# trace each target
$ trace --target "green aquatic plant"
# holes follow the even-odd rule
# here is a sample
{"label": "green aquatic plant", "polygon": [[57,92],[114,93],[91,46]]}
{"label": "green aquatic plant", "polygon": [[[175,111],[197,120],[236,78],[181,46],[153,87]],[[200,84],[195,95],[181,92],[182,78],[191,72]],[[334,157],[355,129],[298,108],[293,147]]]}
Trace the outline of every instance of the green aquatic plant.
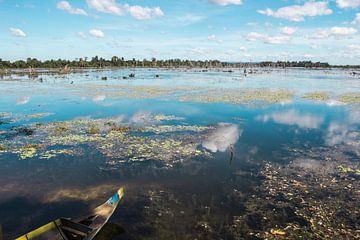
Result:
{"label": "green aquatic plant", "polygon": [[0,153],[2,153],[6,152],[8,148],[5,146],[0,144]]}
{"label": "green aquatic plant", "polygon": [[309,93],[303,96],[302,98],[310,100],[319,101],[326,101],[330,99],[329,93],[325,92],[312,92],[314,93]]}
{"label": "green aquatic plant", "polygon": [[256,102],[260,102],[270,104],[291,101],[294,95],[292,92],[285,90],[256,89],[249,89],[245,90],[237,89],[222,89],[220,90],[209,90],[204,93],[194,94],[186,94],[179,97],[179,101],[190,101],[206,103],[214,103],[218,102],[238,104],[247,104]]}
{"label": "green aquatic plant", "polygon": [[54,133],[57,134],[64,134],[70,130],[65,126],[59,126],[54,128]]}
{"label": "green aquatic plant", "polygon": [[117,127],[110,128],[112,129],[109,131],[124,132],[128,132],[132,130],[133,129],[129,127],[119,126]]}
{"label": "green aquatic plant", "polygon": [[38,157],[41,159],[50,159],[58,156],[59,155],[73,155],[74,153],[74,151],[70,149],[63,149],[59,150],[50,150],[46,151]]}
{"label": "green aquatic plant", "polygon": [[[205,150],[197,149],[201,142],[202,134],[213,127],[208,126],[186,125],[158,125],[135,128],[127,124],[118,123],[109,119],[77,119],[68,121],[45,123],[40,125],[34,124],[30,125],[36,129],[36,139],[44,143],[44,146],[30,145],[15,149],[13,152],[18,153],[21,159],[24,159],[37,156],[41,159],[50,159],[60,155],[75,155],[75,151],[63,150],[50,150],[38,152],[41,147],[78,146],[84,144],[92,146],[106,156],[111,157],[116,163],[116,159],[123,161],[135,161],[156,160],[168,163],[180,162],[184,160],[199,156],[209,157],[212,155]],[[174,116],[158,115],[157,119],[165,121],[165,119],[180,119]],[[28,141],[25,136],[17,140],[16,144],[20,145],[24,141]],[[150,135],[146,133],[155,133]]]}
{"label": "green aquatic plant", "polygon": [[45,146],[44,144],[28,144],[24,146],[23,146],[12,151],[14,153],[19,155],[20,159],[24,159],[31,158],[35,157],[37,155],[37,151]]}
{"label": "green aquatic plant", "polygon": [[88,133],[91,134],[99,134],[100,133],[100,129],[97,127],[91,127],[88,129]]}
{"label": "green aquatic plant", "polygon": [[183,131],[196,132],[200,132],[212,129],[212,127],[204,126],[190,125],[192,126],[180,125],[161,125],[159,126],[148,126],[143,128],[142,131],[145,132],[153,132],[158,134],[161,133],[182,132]]}
{"label": "green aquatic plant", "polygon": [[339,97],[339,101],[343,102],[344,103],[355,104],[359,104],[360,102],[360,93],[358,92],[356,93],[346,93],[342,95]]}
{"label": "green aquatic plant", "polygon": [[155,118],[154,119],[157,121],[164,121],[179,120],[184,120],[185,118],[173,116],[174,115],[168,115],[170,116],[164,115],[157,115],[153,117]]}
{"label": "green aquatic plant", "polygon": [[54,114],[52,113],[38,113],[34,114],[30,114],[25,116],[24,118],[27,119],[34,119],[43,118]]}
{"label": "green aquatic plant", "polygon": [[353,169],[353,168],[340,165],[341,166],[338,166],[339,171],[346,174],[354,174],[360,176],[360,169]]}

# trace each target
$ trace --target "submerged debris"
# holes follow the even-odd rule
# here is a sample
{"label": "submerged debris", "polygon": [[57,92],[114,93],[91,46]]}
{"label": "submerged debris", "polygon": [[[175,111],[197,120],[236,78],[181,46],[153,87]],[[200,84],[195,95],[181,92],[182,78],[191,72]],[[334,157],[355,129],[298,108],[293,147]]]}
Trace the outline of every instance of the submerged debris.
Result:
{"label": "submerged debris", "polygon": [[[286,235],[286,239],[293,239],[302,236],[308,239],[330,239],[334,237],[338,239],[356,239],[360,238],[360,234],[357,230],[360,228],[360,223],[358,219],[359,209],[356,207],[360,194],[358,190],[360,186],[359,182],[354,182],[351,176],[342,175],[344,172],[349,173],[357,173],[351,168],[341,166],[337,168],[335,162],[329,160],[320,162],[322,171],[314,171],[310,168],[299,168],[295,165],[290,164],[284,167],[278,166],[271,164],[266,164],[261,173],[266,179],[262,186],[260,186],[256,200],[254,200],[254,205],[258,206],[258,209],[264,211],[262,215],[264,219],[264,231],[260,231],[255,235],[261,238],[271,238],[271,235],[278,237]],[[266,209],[266,205],[271,206],[271,209]],[[281,214],[286,214],[282,217],[281,218]],[[266,229],[272,226],[269,230]]]}

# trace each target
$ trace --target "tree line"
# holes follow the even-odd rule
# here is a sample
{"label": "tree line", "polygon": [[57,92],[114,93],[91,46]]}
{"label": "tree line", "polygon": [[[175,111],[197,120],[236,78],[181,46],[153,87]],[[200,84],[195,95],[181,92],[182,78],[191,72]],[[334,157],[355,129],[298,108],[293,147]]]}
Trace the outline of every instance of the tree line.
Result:
{"label": "tree line", "polygon": [[[225,68],[248,67],[270,67],[285,68],[292,67],[315,68],[324,68],[337,67],[323,62],[301,61],[279,61],[275,62],[267,61],[249,63],[251,62],[222,62],[218,60],[206,60],[202,61],[198,60],[186,60],[176,59],[160,60],[153,58],[150,60],[144,59],[142,60],[134,59],[127,60],[122,57],[113,56],[111,59],[107,59],[96,56],[90,59],[86,57],[73,60],[57,59],[46,60],[42,61],[35,58],[28,58],[25,60],[7,61],[0,59],[0,69],[12,69],[45,68],[96,68],[119,67],[142,68],[182,68],[186,67],[191,68]],[[340,66],[343,67],[360,67],[360,66]]]}

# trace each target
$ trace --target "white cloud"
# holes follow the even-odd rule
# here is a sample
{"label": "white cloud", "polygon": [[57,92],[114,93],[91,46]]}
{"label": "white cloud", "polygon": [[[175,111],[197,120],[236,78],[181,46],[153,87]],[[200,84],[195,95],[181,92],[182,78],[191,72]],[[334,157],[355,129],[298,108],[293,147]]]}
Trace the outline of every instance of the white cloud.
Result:
{"label": "white cloud", "polygon": [[259,117],[257,119],[264,121],[264,122],[273,121],[277,123],[289,125],[295,125],[301,128],[315,129],[320,127],[324,120],[324,118],[308,114],[302,114],[298,111],[293,109],[285,112],[280,112],[271,114],[267,114]]}
{"label": "white cloud", "polygon": [[210,35],[206,38],[210,41],[213,41],[218,43],[222,43],[223,42],[220,38],[219,40],[215,35]]}
{"label": "white cloud", "polygon": [[353,22],[351,23],[356,24],[360,24],[360,13],[357,13],[355,18]]}
{"label": "white cloud", "polygon": [[144,20],[151,19],[156,17],[160,17],[164,16],[164,14],[161,9],[160,7],[152,7],[154,8],[138,6],[138,5],[131,6],[127,4],[119,4],[114,0],[86,0],[89,7],[94,9],[100,12],[108,13],[120,16],[125,16],[123,15],[129,14],[133,17],[139,20]]}
{"label": "white cloud", "polygon": [[209,2],[222,6],[233,5],[231,4],[236,5],[240,5],[242,4],[242,0],[209,0]]}
{"label": "white cloud", "polygon": [[214,35],[210,35],[209,37],[208,35],[208,40],[216,40],[216,36]]}
{"label": "white cloud", "polygon": [[336,0],[336,2],[339,8],[356,8],[360,6],[360,0]]}
{"label": "white cloud", "polygon": [[115,0],[86,0],[87,3],[89,7],[94,9],[100,12],[109,13],[121,16],[125,15],[126,11],[126,10],[124,7],[124,5],[121,5],[117,4]]}
{"label": "white cloud", "polygon": [[65,1],[62,1],[57,4],[57,8],[65,11],[71,14],[79,15],[83,15],[87,16],[88,15],[85,10],[79,8],[75,8],[71,6],[69,2]]}
{"label": "white cloud", "polygon": [[20,29],[16,28],[10,28],[10,31],[13,36],[20,37],[26,37],[26,33]]}
{"label": "white cloud", "polygon": [[305,20],[305,17],[312,17],[332,14],[333,11],[329,8],[328,7],[328,2],[315,2],[312,1],[304,3],[304,5],[294,5],[280,8],[277,10],[273,10],[269,8],[268,8],[264,10],[258,10],[257,12],[268,16],[272,16],[272,17],[285,19],[291,21],[299,22]]}
{"label": "white cloud", "polygon": [[289,35],[293,35],[297,30],[297,28],[293,27],[282,27],[281,29],[280,27],[280,32],[283,34]]}
{"label": "white cloud", "polygon": [[84,39],[87,38],[87,37],[86,33],[82,32],[78,32],[78,35],[79,37]]}
{"label": "white cloud", "polygon": [[27,104],[30,100],[30,97],[28,96],[23,96],[25,97],[20,97],[22,98],[17,99],[16,104],[19,105],[23,105]]}
{"label": "white cloud", "polygon": [[315,33],[312,37],[312,38],[319,39],[325,39],[330,37],[334,37],[336,38],[340,37],[342,38],[346,37],[350,37],[356,34],[357,34],[358,30],[354,28],[350,27],[331,27],[333,28],[325,29],[321,29],[316,32]]}
{"label": "white cloud", "polygon": [[96,29],[91,29],[89,32],[90,35],[97,38],[102,38],[106,35],[100,30]]}
{"label": "white cloud", "polygon": [[246,37],[247,40],[250,41],[261,41],[268,44],[286,44],[290,42],[291,40],[292,39],[288,36],[270,36],[266,34],[263,34],[255,32],[250,32]]}
{"label": "white cloud", "polygon": [[164,14],[160,8],[161,7],[148,8],[150,7],[133,6],[129,6],[128,9],[128,13],[129,11],[130,15],[139,20],[144,20],[151,19],[155,17],[160,17],[164,16]]}
{"label": "white cloud", "polygon": [[225,123],[220,123],[214,131],[209,135],[205,141],[203,141],[202,146],[212,152],[218,152],[216,151],[224,152],[233,145],[237,142],[242,132],[237,125]]}
{"label": "white cloud", "polygon": [[349,50],[353,51],[358,52],[360,53],[360,45],[355,45],[353,44],[348,46]]}

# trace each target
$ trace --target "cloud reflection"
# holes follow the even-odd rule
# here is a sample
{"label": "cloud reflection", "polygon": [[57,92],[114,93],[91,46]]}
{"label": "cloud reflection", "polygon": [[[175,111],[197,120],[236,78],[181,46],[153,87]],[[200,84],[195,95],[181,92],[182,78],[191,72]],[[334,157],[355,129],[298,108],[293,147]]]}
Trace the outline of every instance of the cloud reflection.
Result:
{"label": "cloud reflection", "polygon": [[262,116],[257,117],[258,120],[262,120],[264,122],[272,121],[281,124],[291,125],[295,125],[301,128],[315,129],[320,127],[324,120],[324,118],[322,117],[316,116],[309,114],[302,114],[298,111],[293,109],[285,112],[279,112],[271,114],[266,114]]}
{"label": "cloud reflection", "polygon": [[104,95],[97,95],[92,98],[93,102],[101,102],[105,100],[106,98],[106,96]]}
{"label": "cloud reflection", "polygon": [[231,145],[235,144],[238,140],[242,132],[237,125],[233,124],[225,123],[220,123],[216,129],[209,135],[205,141],[203,141],[202,146],[212,152],[225,152]]}
{"label": "cloud reflection", "polygon": [[22,98],[17,99],[16,104],[19,105],[23,105],[27,104],[30,100],[30,97],[28,96],[23,96],[25,97],[20,97]]}

